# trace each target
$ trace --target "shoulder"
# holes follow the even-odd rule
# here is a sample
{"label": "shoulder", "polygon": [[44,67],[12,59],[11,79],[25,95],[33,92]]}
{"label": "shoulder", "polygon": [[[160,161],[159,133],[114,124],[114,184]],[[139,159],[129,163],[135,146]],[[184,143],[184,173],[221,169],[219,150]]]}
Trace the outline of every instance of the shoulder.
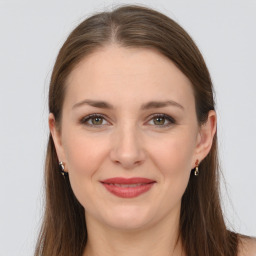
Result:
{"label": "shoulder", "polygon": [[239,239],[238,254],[238,256],[256,256],[256,238],[254,237],[241,236]]}

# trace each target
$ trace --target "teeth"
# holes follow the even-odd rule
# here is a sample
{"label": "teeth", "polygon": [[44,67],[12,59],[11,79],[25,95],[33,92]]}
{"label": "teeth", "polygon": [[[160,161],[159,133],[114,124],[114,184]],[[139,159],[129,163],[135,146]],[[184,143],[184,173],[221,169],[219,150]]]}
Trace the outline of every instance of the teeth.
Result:
{"label": "teeth", "polygon": [[143,185],[145,185],[145,183],[141,183],[137,184],[109,184],[111,185],[121,187],[135,187]]}

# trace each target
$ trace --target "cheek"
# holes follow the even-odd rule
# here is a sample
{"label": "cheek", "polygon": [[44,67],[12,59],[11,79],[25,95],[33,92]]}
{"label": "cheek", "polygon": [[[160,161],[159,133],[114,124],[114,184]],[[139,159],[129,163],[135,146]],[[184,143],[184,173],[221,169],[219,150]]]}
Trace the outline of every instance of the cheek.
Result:
{"label": "cheek", "polygon": [[152,157],[157,163],[161,165],[160,170],[167,171],[167,173],[178,173],[185,169],[190,169],[192,161],[194,155],[195,145],[195,139],[188,133],[177,134],[173,134],[163,140],[159,140],[154,143],[154,147],[151,147],[151,153]]}
{"label": "cheek", "polygon": [[176,194],[182,196],[187,186],[190,175],[191,169],[191,164],[193,160],[195,147],[195,136],[193,137],[190,131],[185,132],[172,134],[164,139],[154,143],[154,147],[151,147],[151,158],[158,170],[160,170],[163,181],[166,185],[165,188],[168,195],[169,192],[169,196]]}
{"label": "cheek", "polygon": [[67,169],[69,173],[69,177],[72,189],[78,200],[84,206],[90,204],[88,195],[94,194],[94,189],[93,185],[97,178],[97,171],[104,160],[106,153],[106,143],[99,138],[95,138],[95,136],[85,136],[84,131],[77,131],[69,132],[69,136],[67,136],[65,142],[64,147],[67,164]]}
{"label": "cheek", "polygon": [[87,176],[92,174],[97,168],[104,156],[106,151],[104,145],[104,139],[101,142],[99,146],[99,140],[94,137],[86,136],[82,133],[77,132],[73,132],[75,133],[70,134],[65,141],[64,147],[67,164],[68,170],[71,175],[85,175]]}
{"label": "cheek", "polygon": [[99,169],[106,156],[107,149],[106,148],[107,143],[100,139],[101,138],[96,139],[95,137],[85,136],[84,133],[74,132],[69,134],[65,141],[64,147],[66,159],[67,163],[66,162],[67,169],[69,173],[69,177],[71,186],[74,193],[79,202],[86,208],[93,204],[92,199],[89,195],[93,195],[95,193],[95,189],[94,185],[97,178],[97,172]]}

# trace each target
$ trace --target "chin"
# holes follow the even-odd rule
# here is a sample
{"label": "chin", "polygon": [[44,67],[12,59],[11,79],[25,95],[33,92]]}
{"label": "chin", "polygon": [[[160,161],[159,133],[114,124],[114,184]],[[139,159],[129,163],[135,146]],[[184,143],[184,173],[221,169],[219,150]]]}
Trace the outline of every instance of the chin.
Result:
{"label": "chin", "polygon": [[105,219],[102,219],[107,225],[113,228],[118,229],[129,231],[135,230],[146,227],[150,223],[152,218],[145,209],[138,209],[138,207],[120,207],[118,208],[122,208],[115,211],[115,212],[111,211],[102,216]]}

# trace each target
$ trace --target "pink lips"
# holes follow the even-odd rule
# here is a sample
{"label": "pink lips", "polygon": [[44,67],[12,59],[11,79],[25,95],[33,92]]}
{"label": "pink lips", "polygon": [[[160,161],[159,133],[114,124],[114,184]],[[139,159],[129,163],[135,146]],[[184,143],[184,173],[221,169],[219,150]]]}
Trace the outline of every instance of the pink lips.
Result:
{"label": "pink lips", "polygon": [[101,181],[101,182],[108,191],[115,195],[119,197],[126,198],[131,198],[136,197],[146,192],[151,189],[151,188],[156,182],[153,180],[145,178],[136,177],[127,179],[128,178],[117,177],[113,178],[112,178]]}

